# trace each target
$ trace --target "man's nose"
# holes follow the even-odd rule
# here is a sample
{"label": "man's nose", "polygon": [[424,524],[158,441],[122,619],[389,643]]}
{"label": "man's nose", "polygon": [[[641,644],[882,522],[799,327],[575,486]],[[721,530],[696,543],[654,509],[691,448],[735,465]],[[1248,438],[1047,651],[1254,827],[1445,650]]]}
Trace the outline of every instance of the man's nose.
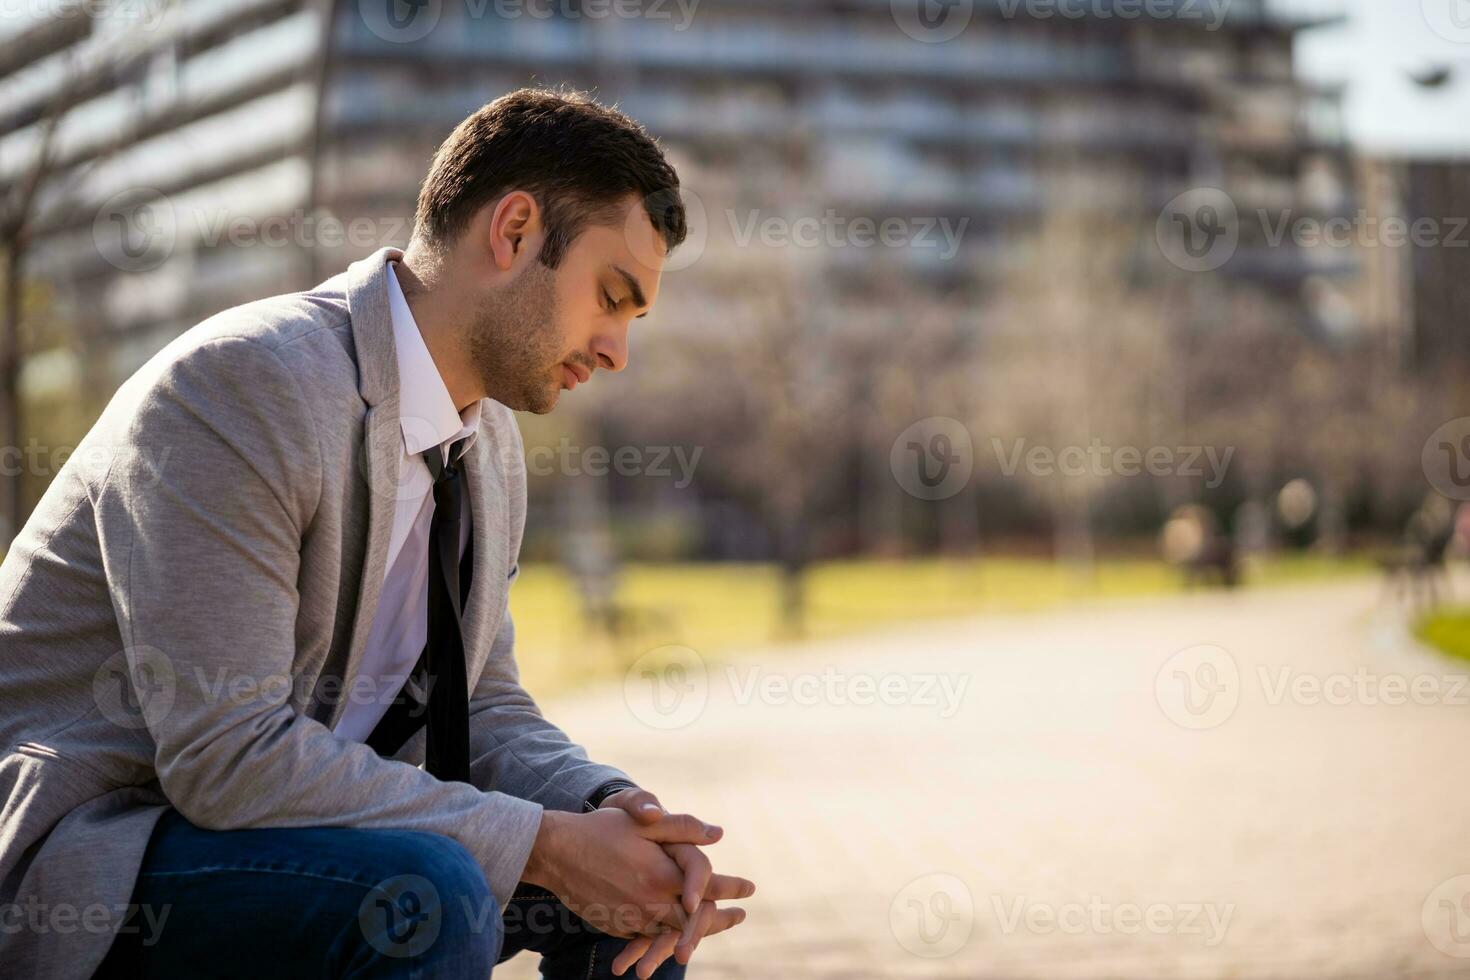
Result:
{"label": "man's nose", "polygon": [[593,338],[592,351],[600,367],[613,372],[621,371],[626,366],[628,354],[626,336],[603,333]]}

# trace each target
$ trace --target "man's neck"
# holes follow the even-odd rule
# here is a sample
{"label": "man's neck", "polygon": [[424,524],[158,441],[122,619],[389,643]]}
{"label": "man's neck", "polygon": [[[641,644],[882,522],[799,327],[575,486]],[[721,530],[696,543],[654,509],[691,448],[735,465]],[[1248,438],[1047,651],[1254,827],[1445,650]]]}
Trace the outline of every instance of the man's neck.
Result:
{"label": "man's neck", "polygon": [[433,361],[457,410],[463,412],[467,407],[485,396],[465,351],[459,332],[464,321],[462,303],[454,294],[450,278],[443,265],[427,261],[423,253],[410,249],[395,265],[395,272],[414,320]]}

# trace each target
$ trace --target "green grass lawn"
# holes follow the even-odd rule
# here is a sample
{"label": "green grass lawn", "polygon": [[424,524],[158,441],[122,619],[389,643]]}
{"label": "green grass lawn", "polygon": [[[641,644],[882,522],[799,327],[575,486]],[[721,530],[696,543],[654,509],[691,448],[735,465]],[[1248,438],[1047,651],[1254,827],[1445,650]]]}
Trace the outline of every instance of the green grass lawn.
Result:
{"label": "green grass lawn", "polygon": [[1421,641],[1438,649],[1450,656],[1470,661],[1470,608],[1458,607],[1437,610],[1420,619],[1415,627],[1415,634]]}
{"label": "green grass lawn", "polygon": [[[780,579],[775,565],[748,564],[627,565],[619,578],[618,603],[631,613],[631,624],[616,642],[585,624],[573,582],[555,565],[524,565],[510,597],[517,630],[517,654],[526,683],[538,693],[564,688],[576,680],[618,676],[630,661],[658,645],[681,644],[710,657],[743,647],[795,639],[783,635],[779,619]],[[982,560],[852,561],[814,565],[805,575],[808,613],[804,638],[830,637],[909,620],[1040,609],[1079,599],[1156,595],[1182,591],[1179,573],[1157,560],[1113,559],[1098,562],[1092,575],[1084,577],[1049,560],[1018,558],[991,558]],[[1372,569],[1367,559],[1331,560],[1313,556],[1288,556],[1252,569],[1246,578],[1250,587],[1327,578]]]}

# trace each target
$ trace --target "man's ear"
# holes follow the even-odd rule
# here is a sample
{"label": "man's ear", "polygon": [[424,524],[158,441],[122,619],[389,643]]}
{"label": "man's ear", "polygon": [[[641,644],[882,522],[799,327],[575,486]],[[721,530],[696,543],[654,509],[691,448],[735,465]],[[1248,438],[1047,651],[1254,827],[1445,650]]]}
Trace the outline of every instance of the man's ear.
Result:
{"label": "man's ear", "polygon": [[503,271],[509,270],[517,258],[530,247],[531,242],[538,238],[541,227],[540,209],[533,196],[524,191],[513,191],[503,196],[493,208],[488,229],[489,247],[493,260],[498,268]]}

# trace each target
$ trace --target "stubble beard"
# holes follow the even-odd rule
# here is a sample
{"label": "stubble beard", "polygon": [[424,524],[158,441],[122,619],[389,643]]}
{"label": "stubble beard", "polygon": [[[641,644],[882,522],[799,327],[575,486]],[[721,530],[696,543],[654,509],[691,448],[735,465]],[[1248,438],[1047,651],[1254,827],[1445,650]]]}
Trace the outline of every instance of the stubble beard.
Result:
{"label": "stubble beard", "polygon": [[514,410],[543,414],[550,412],[557,403],[561,388],[562,337],[556,326],[556,302],[553,271],[538,261],[507,287],[483,301],[468,339],[468,355],[489,396]]}

